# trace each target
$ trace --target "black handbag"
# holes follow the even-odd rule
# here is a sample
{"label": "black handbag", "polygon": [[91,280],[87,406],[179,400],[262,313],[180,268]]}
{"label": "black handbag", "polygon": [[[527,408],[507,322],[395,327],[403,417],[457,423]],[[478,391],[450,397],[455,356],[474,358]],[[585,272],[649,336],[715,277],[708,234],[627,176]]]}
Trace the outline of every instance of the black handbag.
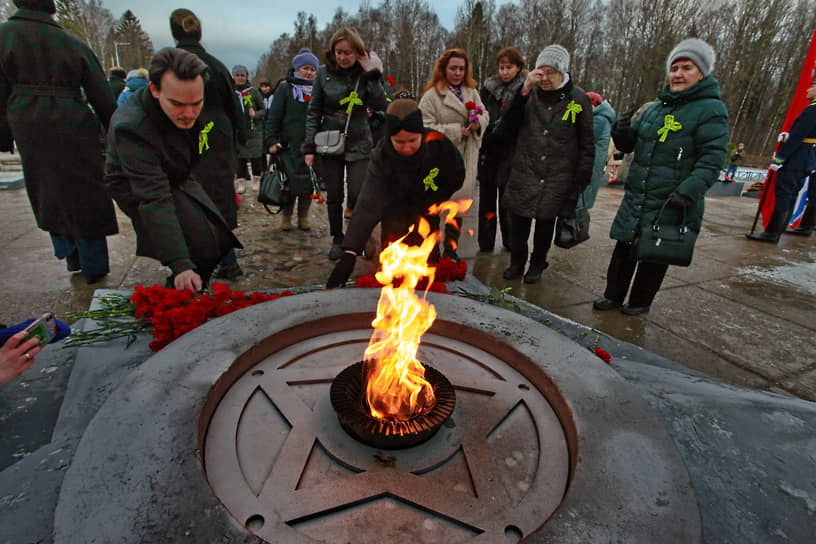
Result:
{"label": "black handbag", "polygon": [[575,217],[571,218],[566,218],[559,216],[556,221],[555,234],[555,238],[554,242],[556,246],[566,249],[571,248],[591,238],[589,233],[590,217],[589,211],[585,208],[582,193],[581,198],[582,206],[575,211]]}
{"label": "black handbag", "polygon": [[636,242],[636,257],[639,262],[645,262],[681,266],[687,267],[691,264],[697,233],[689,229],[686,224],[686,211],[684,206],[681,224],[662,224],[662,217],[665,209],[671,199],[667,199],[662,206],[653,224],[642,231],[639,238]]}
{"label": "black handbag", "polygon": [[[275,215],[291,204],[294,199],[287,177],[280,167],[273,161],[268,171],[264,173],[261,179],[257,198],[259,203],[263,204],[268,213]],[[270,205],[279,206],[278,212],[272,212],[269,207]]]}

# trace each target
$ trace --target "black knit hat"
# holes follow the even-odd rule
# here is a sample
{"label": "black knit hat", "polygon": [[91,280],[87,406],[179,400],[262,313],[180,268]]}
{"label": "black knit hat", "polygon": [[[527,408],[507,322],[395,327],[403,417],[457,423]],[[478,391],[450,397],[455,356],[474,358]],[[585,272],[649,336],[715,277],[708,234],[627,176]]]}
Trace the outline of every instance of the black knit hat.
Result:
{"label": "black knit hat", "polygon": [[56,8],[53,0],[13,0],[15,4],[18,8],[45,12],[49,14],[56,13]]}

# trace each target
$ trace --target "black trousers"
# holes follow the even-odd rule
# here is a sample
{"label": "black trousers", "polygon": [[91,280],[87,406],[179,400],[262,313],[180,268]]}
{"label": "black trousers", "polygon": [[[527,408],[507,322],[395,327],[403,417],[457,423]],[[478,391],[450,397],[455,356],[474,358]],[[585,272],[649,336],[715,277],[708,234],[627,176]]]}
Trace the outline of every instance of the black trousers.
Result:
{"label": "black trousers", "polygon": [[504,186],[500,187],[494,184],[495,175],[491,175],[490,169],[484,169],[489,172],[484,179],[479,178],[479,204],[478,239],[479,248],[484,251],[492,250],[494,246],[498,222],[501,232],[502,240],[505,247],[509,248],[511,243],[511,221],[509,211],[496,205],[501,201],[504,191]]}
{"label": "black trousers", "polygon": [[[607,275],[607,284],[604,296],[609,299],[622,304],[628,291],[629,293],[629,305],[636,307],[650,306],[661,285],[669,266],[665,264],[638,262],[635,257],[633,244],[618,241],[614,249],[609,265]],[[631,284],[631,292],[629,292],[630,282]]]}
{"label": "black trousers", "polygon": [[360,191],[367,175],[369,159],[364,159],[347,163],[343,157],[325,157],[321,156],[317,164],[318,172],[326,186],[327,194],[326,202],[331,236],[337,241],[341,241],[343,234],[343,210],[345,181],[348,185],[348,208],[354,209]]}
{"label": "black trousers", "polygon": [[[809,172],[798,170],[788,170],[784,167],[777,172],[774,188],[775,198],[774,210],[780,210],[785,213],[793,211],[794,206],[799,192],[802,188],[806,179],[808,179]],[[814,194],[812,187],[812,183],[815,176],[810,176],[809,197]]]}
{"label": "black trousers", "polygon": [[[263,175],[265,168],[264,169],[265,156],[261,156],[249,159],[251,166],[253,175],[259,176]],[[237,167],[236,176],[237,178],[250,179],[249,170],[247,166],[247,159],[243,158],[237,158]]]}
{"label": "black trousers", "polygon": [[[510,228],[512,233],[511,246],[511,264],[522,265],[526,264],[528,255],[528,241],[533,219],[520,216],[511,212]],[[543,267],[547,262],[547,255],[552,243],[555,228],[556,218],[550,219],[536,219],[533,250],[530,260],[531,266]]]}

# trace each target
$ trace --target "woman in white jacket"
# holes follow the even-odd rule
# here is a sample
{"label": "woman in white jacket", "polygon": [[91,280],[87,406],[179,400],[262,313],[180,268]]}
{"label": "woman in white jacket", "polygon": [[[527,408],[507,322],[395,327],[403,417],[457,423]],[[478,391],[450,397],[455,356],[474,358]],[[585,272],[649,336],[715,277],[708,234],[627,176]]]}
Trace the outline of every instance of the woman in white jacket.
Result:
{"label": "woman in white jacket", "polygon": [[[472,199],[477,175],[479,151],[483,134],[488,125],[489,117],[480,97],[476,83],[472,76],[471,63],[465,51],[461,49],[448,49],[436,61],[433,72],[419,104],[423,117],[423,122],[426,127],[439,131],[454,143],[462,156],[466,167],[466,174],[463,187],[452,196],[452,200]],[[456,217],[457,228],[446,224],[444,247],[444,255],[451,257],[455,261],[461,260],[456,251],[462,223],[463,213]]]}

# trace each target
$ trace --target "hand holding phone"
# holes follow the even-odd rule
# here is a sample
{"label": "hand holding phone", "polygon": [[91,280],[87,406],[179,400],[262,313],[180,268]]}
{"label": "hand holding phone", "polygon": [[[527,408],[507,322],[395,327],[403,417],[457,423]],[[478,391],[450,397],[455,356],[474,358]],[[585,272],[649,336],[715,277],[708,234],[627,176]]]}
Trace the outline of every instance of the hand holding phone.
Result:
{"label": "hand holding phone", "polygon": [[8,339],[0,349],[0,386],[6,385],[12,381],[33,363],[34,357],[41,349],[37,344],[38,338],[31,338],[26,340],[25,331],[21,331]]}
{"label": "hand holding phone", "polygon": [[50,312],[46,312],[41,316],[26,327],[23,331],[25,335],[25,341],[34,338],[38,339],[38,346],[42,346],[48,343],[55,337],[57,333],[55,315]]}

